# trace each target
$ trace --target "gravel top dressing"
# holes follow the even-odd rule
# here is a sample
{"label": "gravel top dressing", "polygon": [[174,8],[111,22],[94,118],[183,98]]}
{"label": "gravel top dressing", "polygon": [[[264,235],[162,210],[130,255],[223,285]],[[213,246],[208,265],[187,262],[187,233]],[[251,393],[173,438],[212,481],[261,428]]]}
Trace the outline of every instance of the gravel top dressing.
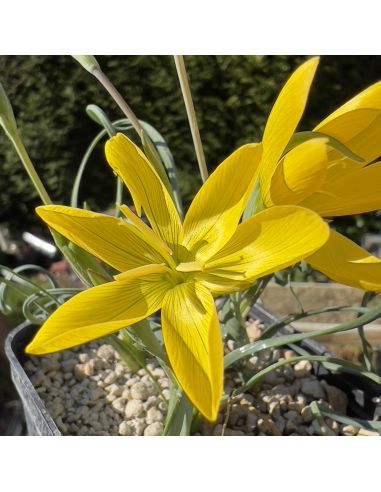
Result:
{"label": "gravel top dressing", "polygon": [[[151,375],[144,369],[131,373],[111,346],[99,340],[74,349],[42,357],[30,357],[24,367],[37,391],[63,435],[85,435],[160,436],[163,430],[169,395],[169,383],[164,372],[155,361],[149,362],[147,367]],[[324,424],[315,419],[309,404],[317,400],[321,409],[346,415],[347,397],[343,391],[315,377],[311,363],[305,360],[295,364],[279,368],[265,376],[259,389],[239,395],[235,399],[222,404],[217,421],[213,424],[202,422],[195,435],[233,436],[276,435],[380,435],[376,432],[338,423],[328,418],[324,418]],[[249,365],[254,372],[271,363],[297,355],[290,349],[269,349],[249,359]],[[238,374],[231,371],[225,371],[225,392],[229,392],[243,383]],[[234,341],[229,341],[225,346],[225,353],[236,348]]]}

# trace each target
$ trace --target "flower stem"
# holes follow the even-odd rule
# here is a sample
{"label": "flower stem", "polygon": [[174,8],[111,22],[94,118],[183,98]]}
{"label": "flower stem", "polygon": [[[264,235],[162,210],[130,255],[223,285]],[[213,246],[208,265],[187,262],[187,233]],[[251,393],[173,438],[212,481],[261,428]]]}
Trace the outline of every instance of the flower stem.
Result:
{"label": "flower stem", "polygon": [[102,85],[114,100],[127,118],[137,133],[143,144],[145,153],[159,175],[174,202],[176,203],[173,190],[171,186],[166,172],[161,159],[151,139],[132,110],[112,83],[100,68],[94,67],[91,72],[94,76]]}
{"label": "flower stem", "polygon": [[[358,332],[360,339],[363,355],[365,367],[370,371],[373,371],[372,356],[373,352],[373,348],[366,338],[365,334],[364,325],[358,327]],[[361,303],[361,307],[366,307],[371,300],[378,294],[370,291],[364,293]]]}
{"label": "flower stem", "polygon": [[44,186],[35,169],[20,137],[17,132],[12,134],[13,135],[8,134],[8,135],[18,154],[29,176],[43,203],[46,205],[53,204]]}
{"label": "flower stem", "polygon": [[204,153],[199,130],[193,102],[185,66],[183,56],[179,55],[175,55],[174,58],[181,88],[186,109],[194,145],[201,176],[204,183],[208,176]]}

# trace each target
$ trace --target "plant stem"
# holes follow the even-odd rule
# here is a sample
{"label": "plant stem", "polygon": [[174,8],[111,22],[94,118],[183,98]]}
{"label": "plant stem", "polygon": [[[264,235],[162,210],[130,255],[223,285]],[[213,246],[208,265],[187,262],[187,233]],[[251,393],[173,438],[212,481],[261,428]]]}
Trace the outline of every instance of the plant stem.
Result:
{"label": "plant stem", "polygon": [[[372,309],[368,309],[364,314],[353,320],[328,328],[313,331],[306,333],[295,333],[295,334],[273,337],[269,339],[260,339],[243,347],[232,351],[224,357],[224,363],[225,369],[237,361],[249,356],[253,355],[258,352],[268,348],[280,346],[298,342],[307,339],[350,330],[373,321],[381,317],[381,303]],[[360,310],[365,308],[358,307],[355,309]]]}
{"label": "plant stem", "polygon": [[328,307],[315,309],[313,310],[290,314],[283,318],[275,321],[264,330],[261,335],[259,339],[262,340],[267,339],[273,336],[281,329],[291,323],[298,320],[312,316],[321,314],[326,313],[338,311],[350,311],[358,312],[360,315],[368,312],[370,309],[362,307],[340,306],[330,306]]}
{"label": "plant stem", "polygon": [[205,182],[208,176],[204,153],[199,130],[193,102],[188,79],[185,67],[183,56],[179,55],[175,55],[174,58],[177,71],[185,105],[194,145],[201,176],[203,182]]}
{"label": "plant stem", "polygon": [[92,73],[102,85],[115,101],[125,115],[131,123],[134,128],[140,137],[142,130],[142,128],[138,119],[130,107],[123,98],[119,92],[114,86],[105,74],[99,69],[93,69]]}
{"label": "plant stem", "polygon": [[[364,360],[365,365],[368,370],[373,371],[372,359],[373,349],[372,345],[367,341],[365,334],[364,325],[358,327],[358,333],[360,338],[361,344]],[[378,294],[370,292],[365,292],[362,299],[361,303],[361,307],[366,307],[371,300]]]}
{"label": "plant stem", "polygon": [[17,133],[13,133],[12,135],[8,134],[8,135],[16,150],[35,188],[39,194],[42,201],[45,205],[53,204],[43,184],[38,175],[28,154],[20,137]]}
{"label": "plant stem", "polygon": [[173,190],[171,186],[166,172],[161,159],[151,139],[132,110],[112,83],[104,73],[99,68],[94,68],[91,72],[97,79],[111,96],[127,118],[137,133],[143,144],[145,153],[148,159],[154,167],[171,197],[176,203]]}
{"label": "plant stem", "polygon": [[243,294],[240,301],[240,307],[242,314],[243,318],[245,318],[250,310],[252,306],[254,306],[265,289],[270,281],[273,275],[272,274],[258,280],[247,290]]}
{"label": "plant stem", "polygon": [[[119,92],[108,78],[100,69],[94,69],[92,73],[102,85],[114,100],[117,104],[124,114],[128,119],[140,138],[142,138],[142,134],[144,133],[144,130],[135,114],[130,107],[123,98]],[[147,143],[154,159],[162,166],[161,160],[150,138],[147,135]]]}

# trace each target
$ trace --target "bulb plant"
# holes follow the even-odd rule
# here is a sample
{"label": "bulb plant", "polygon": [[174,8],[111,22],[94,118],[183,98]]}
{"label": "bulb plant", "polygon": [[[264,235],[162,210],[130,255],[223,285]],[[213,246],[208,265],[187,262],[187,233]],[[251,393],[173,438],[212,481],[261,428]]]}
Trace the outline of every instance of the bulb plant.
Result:
{"label": "bulb plant", "polygon": [[[373,162],[381,153],[381,147],[376,135],[381,129],[381,83],[371,86],[339,109],[310,131],[295,133],[306,105],[310,88],[319,60],[315,57],[302,64],[291,76],[280,93],[269,116],[261,142],[246,144],[235,150],[208,176],[183,58],[176,56],[175,61],[188,115],[203,184],[184,215],[173,161],[169,150],[154,144],[162,136],[146,123],[139,120],[103,72],[94,57],[88,55],[75,57],[104,87],[128,118],[112,123],[98,107],[89,107],[89,114],[103,126],[102,137],[109,136],[105,146],[106,160],[117,177],[116,214],[112,216],[78,207],[78,180],[74,186],[71,206],[52,204],[22,144],[9,101],[2,90],[0,122],[19,154],[44,203],[35,210],[51,231],[56,243],[88,288],[57,302],[41,320],[43,325],[25,349],[28,354],[41,355],[63,350],[106,336],[131,364],[137,360],[136,340],[144,353],[156,357],[172,382],[165,434],[187,434],[198,415],[211,422],[216,420],[221,401],[229,397],[223,393],[224,368],[244,363],[246,358],[261,350],[324,334],[328,331],[282,336],[274,336],[284,324],[281,320],[266,330],[258,342],[250,343],[245,338],[245,316],[249,306],[255,303],[273,274],[304,260],[333,280],[365,290],[367,298],[381,290],[381,261],[333,230],[330,219],[335,216],[367,212],[381,207],[380,181],[381,163]],[[360,316],[354,321],[335,327],[334,332],[357,328],[365,348],[366,341],[362,325],[381,315],[381,306],[369,310],[365,302],[356,309]],[[372,370],[370,359],[368,370],[343,360],[306,355],[302,357],[358,372],[381,384],[381,379]],[[223,336],[233,336],[224,325],[225,317],[235,321],[234,335],[242,346],[224,357]],[[241,388],[246,389],[259,381],[264,373],[251,375]],[[152,316],[160,312],[161,338],[153,329]],[[141,149],[126,135],[135,130],[141,141]],[[123,183],[129,192],[132,205],[123,202]],[[79,179],[92,149],[91,145],[79,173]],[[283,362],[291,364],[301,360],[297,357]],[[57,300],[53,289],[47,294]]]}

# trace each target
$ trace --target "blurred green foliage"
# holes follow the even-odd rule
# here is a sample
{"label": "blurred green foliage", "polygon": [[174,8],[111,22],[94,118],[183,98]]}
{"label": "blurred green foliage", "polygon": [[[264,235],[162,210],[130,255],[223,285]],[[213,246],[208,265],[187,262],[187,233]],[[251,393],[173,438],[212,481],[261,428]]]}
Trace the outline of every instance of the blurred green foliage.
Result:
{"label": "blurred green foliage", "polygon": [[[37,169],[54,201],[67,204],[76,170],[88,145],[100,128],[86,116],[85,107],[91,103],[99,104],[113,120],[122,116],[119,110],[92,76],[83,69],[70,56],[0,56],[0,79],[11,101],[24,142]],[[260,140],[267,117],[278,92],[290,74],[307,56],[185,56],[208,167],[210,171],[241,144]],[[185,202],[189,202],[200,183],[193,147],[172,56],[97,56],[103,69],[139,117],[156,127],[168,142],[179,170],[181,187]],[[300,129],[310,129],[320,120],[345,101],[372,83],[381,79],[381,56],[322,56],[309,101]],[[10,224],[13,229],[26,229],[38,222],[33,210],[39,200],[8,140],[0,133],[0,221]],[[81,201],[85,200],[95,209],[105,209],[114,197],[114,178],[104,159],[102,145],[88,170],[81,191]],[[359,240],[361,232],[381,230],[379,218],[369,213],[366,218],[359,217],[340,219],[339,227],[349,233],[355,240]]]}

